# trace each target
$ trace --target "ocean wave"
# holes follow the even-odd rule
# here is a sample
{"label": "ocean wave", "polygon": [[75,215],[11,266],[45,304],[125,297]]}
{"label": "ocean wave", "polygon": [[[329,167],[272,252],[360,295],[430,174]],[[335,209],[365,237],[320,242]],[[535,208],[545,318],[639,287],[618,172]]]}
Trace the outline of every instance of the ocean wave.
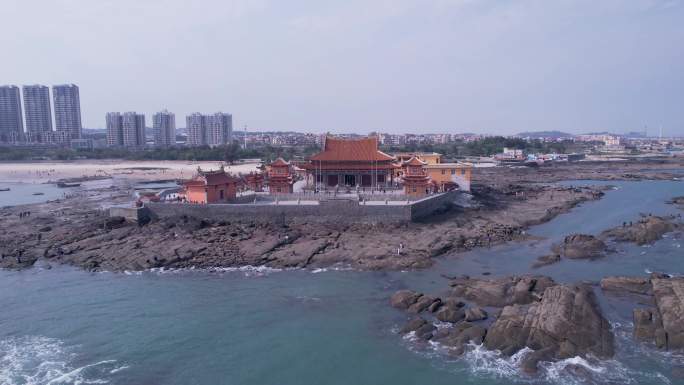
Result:
{"label": "ocean wave", "polygon": [[104,384],[109,382],[112,375],[129,367],[124,365],[117,365],[117,360],[105,360],[78,366],[73,363],[79,358],[72,348],[65,346],[60,340],[41,336],[27,336],[16,338],[10,338],[0,341],[0,384],[7,385],[67,385]]}
{"label": "ocean wave", "polygon": [[316,274],[321,273],[332,271],[354,271],[354,269],[350,267],[329,267],[327,268],[316,268],[312,270],[311,271],[312,274]]}
{"label": "ocean wave", "polygon": [[[527,355],[531,353],[533,349],[525,348],[509,357],[504,355],[499,351],[486,349],[483,344],[471,343],[465,346],[465,352],[459,356],[452,356],[454,349],[434,341],[424,341],[417,337],[413,331],[403,335],[402,339],[411,351],[447,365],[449,370],[464,371],[478,378],[505,379],[514,383],[537,384],[577,385],[584,384],[638,384],[647,379],[652,383],[657,383],[667,385],[671,383],[668,377],[657,371],[650,371],[646,372],[630,367],[622,361],[624,357],[607,360],[601,360],[591,357],[584,358],[577,356],[552,362],[540,362],[538,366],[538,373],[534,375],[527,374],[521,369],[521,365]],[[660,359],[665,359],[673,364],[683,357],[670,353],[660,353],[655,356]],[[392,328],[393,333],[398,333],[398,328]],[[640,354],[651,354],[640,350]]]}
{"label": "ocean wave", "polygon": [[247,277],[268,275],[268,274],[280,272],[288,270],[293,270],[296,268],[273,268],[261,265],[259,266],[245,265],[247,266],[233,267],[219,267],[197,268],[193,267],[187,268],[151,268],[146,272],[157,274],[174,274],[197,273],[237,273],[235,272],[243,273]]}

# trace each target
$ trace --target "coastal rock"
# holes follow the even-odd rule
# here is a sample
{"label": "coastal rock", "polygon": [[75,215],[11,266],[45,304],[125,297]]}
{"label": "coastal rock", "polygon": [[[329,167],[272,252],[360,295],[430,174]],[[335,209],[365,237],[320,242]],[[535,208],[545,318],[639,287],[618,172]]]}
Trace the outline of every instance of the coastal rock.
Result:
{"label": "coastal rock", "polygon": [[415,336],[419,338],[424,340],[428,340],[432,338],[433,333],[437,328],[431,323],[422,318],[414,318],[407,323],[400,331],[403,335],[414,331]]}
{"label": "coastal rock", "polygon": [[445,322],[455,323],[460,321],[465,318],[465,311],[461,308],[454,308],[448,305],[442,307],[435,313],[435,317],[440,321]]}
{"label": "coastal rock", "polygon": [[601,313],[592,290],[587,286],[567,285],[558,285],[546,288],[541,302],[528,305],[515,304],[503,308],[501,314],[489,330],[485,339],[485,346],[489,349],[497,349],[506,354],[511,355],[523,348],[528,347],[535,350],[550,349],[554,358],[561,359],[579,355],[583,356],[589,354],[602,358],[612,357],[613,353],[613,336],[610,325]]}
{"label": "coastal rock", "polygon": [[441,300],[442,299],[437,298],[428,308],[427,310],[431,313],[433,313],[437,311],[443,304]]}
{"label": "coastal rock", "polygon": [[418,317],[414,318],[407,322],[407,323],[400,331],[400,333],[404,334],[417,330],[427,323],[425,319]]}
{"label": "coastal rock", "polygon": [[638,222],[608,230],[603,233],[603,236],[611,238],[617,241],[626,242],[632,242],[639,245],[650,244],[662,238],[663,235],[681,227],[673,222],[673,218],[668,218],[656,216],[646,216],[641,218]]}
{"label": "coastal rock", "polygon": [[429,340],[431,339],[436,328],[433,324],[428,322],[420,327],[414,331],[416,336],[417,337],[424,340]]}
{"label": "coastal rock", "polygon": [[610,291],[618,293],[625,293],[647,295],[652,295],[652,287],[649,279],[640,277],[633,277],[613,276],[603,278],[600,283],[601,289],[605,291]]}
{"label": "coastal rock", "polygon": [[423,296],[422,294],[409,290],[400,290],[393,295],[390,300],[391,306],[396,308],[405,310],[417,302],[419,298]]}
{"label": "coastal rock", "polygon": [[434,303],[440,301],[439,298],[434,298],[426,295],[422,295],[424,296],[419,297],[417,301],[410,306],[407,310],[409,313],[416,314],[420,313],[427,309]]}
{"label": "coastal rock", "polygon": [[441,344],[454,349],[451,353],[462,354],[464,350],[464,345],[470,343],[481,344],[485,337],[487,330],[481,326],[466,322],[461,322],[453,327],[436,333],[433,339]]}
{"label": "coastal rock", "polygon": [[453,297],[446,297],[443,302],[444,304],[453,308],[461,308],[465,306],[466,305],[464,302],[457,298]]}
{"label": "coastal rock", "polygon": [[553,251],[562,257],[572,259],[584,259],[599,258],[605,256],[606,244],[601,240],[592,235],[582,234],[573,234],[565,237],[564,241],[560,244],[553,247]]}
{"label": "coastal rock", "polygon": [[473,308],[470,308],[465,311],[465,320],[470,322],[483,320],[487,318],[488,316],[487,312],[484,309],[477,307]]}
{"label": "coastal rock", "polygon": [[466,277],[462,277],[451,281],[450,284],[453,288],[452,293],[454,296],[461,297],[474,302],[481,306],[501,307],[513,304],[526,304],[538,301],[546,288],[555,285],[555,282],[550,278],[543,276],[514,276],[492,279],[482,279]]}
{"label": "coastal rock", "polygon": [[521,363],[521,368],[523,372],[532,375],[536,374],[538,370],[538,366],[539,362],[544,361],[549,361],[553,360],[554,351],[554,347],[549,347],[534,351],[526,355],[523,359]]}
{"label": "coastal rock", "polygon": [[664,331],[662,328],[662,322],[658,310],[654,308],[649,308],[647,309],[634,309],[633,314],[634,329],[633,333],[636,340],[641,341],[655,342],[656,346],[661,349],[666,347],[666,340]]}
{"label": "coastal rock", "polygon": [[662,278],[652,279],[653,292],[658,310],[660,314],[666,339],[666,344],[665,348],[669,350],[678,349],[684,349],[684,317],[684,277],[676,278]]}
{"label": "coastal rock", "polygon": [[560,262],[561,258],[562,257],[558,254],[552,254],[544,256],[538,257],[536,262],[532,265],[532,268],[538,268]]}

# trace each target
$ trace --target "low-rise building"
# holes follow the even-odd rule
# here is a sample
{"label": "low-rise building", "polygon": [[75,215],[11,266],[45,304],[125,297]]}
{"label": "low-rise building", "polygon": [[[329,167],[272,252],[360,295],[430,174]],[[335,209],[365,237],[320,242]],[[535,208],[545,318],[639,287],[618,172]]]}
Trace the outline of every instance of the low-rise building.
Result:
{"label": "low-rise building", "polygon": [[204,204],[211,203],[226,203],[235,200],[236,196],[238,179],[227,174],[221,166],[221,169],[214,171],[204,171],[198,168],[197,173],[193,178],[183,183],[186,201],[192,203]]}

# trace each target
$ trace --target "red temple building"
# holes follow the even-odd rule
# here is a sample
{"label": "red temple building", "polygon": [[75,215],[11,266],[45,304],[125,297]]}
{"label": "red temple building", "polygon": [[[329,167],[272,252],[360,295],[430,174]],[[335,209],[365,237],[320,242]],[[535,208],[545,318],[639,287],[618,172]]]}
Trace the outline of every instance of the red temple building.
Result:
{"label": "red temple building", "polygon": [[428,194],[429,190],[430,179],[425,170],[426,163],[413,156],[411,159],[403,163],[404,171],[403,179],[405,192],[407,195],[414,196],[422,196]]}
{"label": "red temple building", "polygon": [[395,163],[395,158],[379,150],[377,137],[373,136],[360,139],[344,139],[327,136],[323,146],[323,151],[309,158],[309,162],[301,166],[307,171],[307,180],[315,180],[317,186],[322,188],[343,186],[352,187],[361,186],[359,187],[387,188],[391,187],[394,181],[394,170],[401,167]]}
{"label": "red temple building", "polygon": [[224,171],[223,166],[221,169],[216,171],[202,171],[199,167],[196,175],[191,179],[183,183],[185,190],[186,200],[191,203],[226,203],[235,199],[236,195],[238,179],[231,176]]}
{"label": "red temple building", "polygon": [[290,164],[281,158],[279,158],[268,166],[270,166],[268,173],[269,194],[284,194],[293,192],[293,183],[294,183]]}
{"label": "red temple building", "polygon": [[255,192],[259,192],[263,191],[264,179],[263,174],[255,172],[250,172],[249,174],[245,175],[244,179],[245,179],[246,184],[249,189]]}

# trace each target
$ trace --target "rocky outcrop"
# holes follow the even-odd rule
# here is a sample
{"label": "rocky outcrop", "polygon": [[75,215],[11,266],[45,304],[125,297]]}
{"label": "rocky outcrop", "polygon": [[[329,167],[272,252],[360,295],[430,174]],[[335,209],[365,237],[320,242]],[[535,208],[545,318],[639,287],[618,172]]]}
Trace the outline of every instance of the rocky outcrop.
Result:
{"label": "rocky outcrop", "polygon": [[634,331],[634,338],[640,341],[654,343],[658,349],[675,350],[684,349],[684,294],[684,277],[672,277],[662,274],[652,274],[650,278],[634,277],[606,277],[601,282],[601,289],[609,293],[626,294],[637,294],[650,297],[654,306],[634,309],[633,313]]}
{"label": "rocky outcrop", "polygon": [[625,242],[632,242],[639,245],[650,244],[662,238],[665,233],[672,232],[682,226],[674,221],[674,217],[644,216],[637,223],[624,224],[623,226],[608,230],[602,233],[603,236],[610,238],[616,241]]}
{"label": "rocky outcrop", "polygon": [[470,343],[481,344],[486,336],[487,331],[484,327],[468,322],[461,322],[453,327],[440,330],[433,335],[433,340],[452,349],[451,354],[459,355],[463,353],[465,345]]}
{"label": "rocky outcrop", "polygon": [[435,313],[435,317],[440,321],[445,322],[455,323],[460,321],[465,318],[465,311],[461,308],[455,308],[451,306],[444,306],[439,310]]}
{"label": "rocky outcrop", "polygon": [[601,289],[605,291],[611,291],[617,293],[623,293],[647,295],[652,295],[652,288],[650,280],[651,279],[639,277],[632,277],[612,276],[603,278],[600,282]]}
{"label": "rocky outcrop", "polygon": [[592,235],[582,234],[573,234],[565,237],[562,243],[554,246],[553,251],[561,257],[572,259],[584,259],[599,258],[605,256],[606,250],[607,248],[605,243],[601,240]]}
{"label": "rocky outcrop", "polygon": [[676,349],[684,349],[684,276],[677,278],[662,278],[652,279],[653,293],[662,322],[662,328],[665,333],[666,342],[665,348],[669,350]]}
{"label": "rocky outcrop", "polygon": [[470,308],[465,311],[465,320],[470,322],[474,321],[478,321],[487,319],[488,315],[488,313],[483,309],[479,307],[474,307],[476,308]]}
{"label": "rocky outcrop", "polygon": [[427,340],[431,339],[436,328],[433,324],[422,318],[415,318],[408,322],[401,330],[403,334],[412,332],[415,333],[415,336],[423,340]]}
{"label": "rocky outcrop", "polygon": [[[527,347],[533,350],[521,362],[521,370],[534,374],[540,361],[552,361],[576,356],[608,358],[614,354],[613,335],[610,325],[601,313],[592,288],[586,285],[559,285],[546,276],[517,276],[488,279],[471,278],[464,276],[450,279],[451,292],[449,297],[440,299],[405,290],[395,293],[390,300],[393,306],[407,311],[419,303],[439,303],[438,310],[431,315],[437,321],[448,324],[438,328],[428,320],[413,318],[401,329],[402,333],[414,332],[417,338],[436,342],[448,348],[450,354],[462,355],[469,343],[482,344],[488,349],[497,350],[509,356]],[[488,311],[471,303],[502,309]],[[493,316],[495,320],[490,324],[485,320]],[[465,299],[469,304],[464,303],[459,298]]]}
{"label": "rocky outcrop", "polygon": [[423,296],[422,294],[409,290],[400,290],[393,295],[390,300],[391,305],[396,308],[401,309],[407,309],[418,301],[419,298]]}
{"label": "rocky outcrop", "polygon": [[634,309],[633,314],[634,330],[633,334],[635,339],[639,341],[650,342],[655,343],[656,347],[660,349],[667,349],[667,339],[663,327],[659,311],[654,308],[641,308],[639,309]]}
{"label": "rocky outcrop", "polygon": [[532,268],[538,268],[560,262],[561,258],[560,254],[550,254],[544,256],[538,257],[536,262],[532,265]]}
{"label": "rocky outcrop", "polygon": [[505,354],[510,355],[527,346],[536,351],[546,349],[550,356],[559,359],[590,354],[602,358],[609,358],[614,354],[613,337],[610,325],[601,313],[591,288],[581,285],[558,285],[545,289],[541,302],[528,305],[513,305],[504,307],[501,314],[488,331],[485,343],[486,348],[500,350]]}
{"label": "rocky outcrop", "polygon": [[481,306],[486,306],[501,307],[513,304],[528,304],[538,300],[546,288],[555,285],[555,282],[550,278],[543,276],[517,276],[494,279],[481,279],[464,276],[453,280],[449,283],[452,288],[452,295],[472,301]]}

